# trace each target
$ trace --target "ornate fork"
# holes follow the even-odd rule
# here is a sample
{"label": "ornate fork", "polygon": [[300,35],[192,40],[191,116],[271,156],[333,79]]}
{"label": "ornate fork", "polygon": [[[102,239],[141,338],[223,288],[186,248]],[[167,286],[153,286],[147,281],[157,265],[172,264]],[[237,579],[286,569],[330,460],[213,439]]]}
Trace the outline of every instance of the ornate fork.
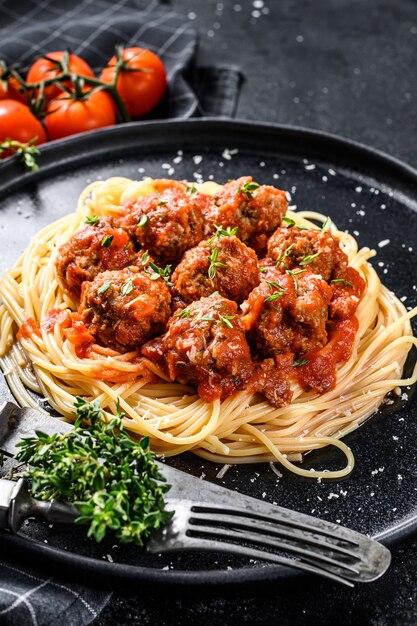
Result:
{"label": "ornate fork", "polygon": [[[161,529],[153,533],[146,546],[147,551],[157,553],[190,550],[237,554],[252,559],[274,563],[316,574],[352,586],[354,582],[370,582],[380,577],[388,568],[391,558],[389,550],[375,541],[359,533],[338,525],[252,498],[191,476],[162,463],[161,469],[171,487],[166,507],[176,512],[170,522]],[[80,514],[70,503],[38,501],[30,497],[25,479],[17,482],[0,479],[0,527],[16,533],[23,520],[32,515],[39,515],[52,522],[73,522]],[[36,429],[47,433],[67,431],[72,426],[34,409],[20,408],[11,403],[5,403],[0,409],[0,450],[13,454],[18,440],[25,436],[31,436]]]}

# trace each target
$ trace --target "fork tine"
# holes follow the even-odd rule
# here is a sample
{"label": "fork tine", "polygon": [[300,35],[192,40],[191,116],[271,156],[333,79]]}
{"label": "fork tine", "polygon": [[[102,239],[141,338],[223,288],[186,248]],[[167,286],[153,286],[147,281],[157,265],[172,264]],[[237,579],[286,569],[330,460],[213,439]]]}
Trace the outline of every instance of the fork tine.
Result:
{"label": "fork tine", "polygon": [[158,541],[152,536],[147,544],[147,550],[152,553],[169,552],[175,552],[179,550],[196,551],[204,551],[233,554],[253,559],[264,561],[318,575],[325,578],[345,585],[349,587],[354,587],[353,583],[342,576],[307,562],[273,554],[239,545],[210,539],[187,537],[187,542],[180,545],[175,540],[171,542],[168,540]]}
{"label": "fork tine", "polygon": [[[275,523],[303,531],[310,532],[317,535],[321,535],[333,540],[337,540],[358,547],[359,543],[350,537],[343,536],[344,528],[334,523],[334,529],[331,531],[323,527],[322,520],[316,520],[310,517],[308,522],[304,519],[299,522],[292,519],[285,519],[279,509],[277,509],[276,515],[265,516],[256,511],[230,506],[220,506],[215,504],[205,503],[202,505],[193,502],[191,508],[192,512],[196,512],[214,514],[229,514],[235,516],[244,517],[269,523]],[[334,535],[337,531],[337,537]]]}
{"label": "fork tine", "polygon": [[[311,531],[301,531],[301,529],[288,528],[275,520],[271,519],[267,522],[245,515],[241,510],[239,514],[229,515],[227,510],[223,513],[212,513],[200,512],[200,507],[191,507],[192,515],[190,519],[191,524],[195,520],[200,522],[210,524],[226,525],[229,527],[238,528],[252,532],[260,533],[274,537],[280,537],[290,542],[294,541],[298,543],[303,542],[315,547],[336,553],[354,559],[361,560],[352,548],[348,549],[330,541],[330,537],[326,537],[324,541],[316,536],[307,533]],[[291,549],[291,543],[286,543],[287,546]],[[316,532],[315,535],[320,534]]]}
{"label": "fork tine", "polygon": [[214,536],[220,539],[235,540],[245,543],[254,543],[275,549],[279,548],[291,551],[301,558],[306,558],[311,564],[318,560],[338,569],[345,570],[353,574],[359,575],[360,571],[352,566],[327,556],[304,549],[295,545],[290,546],[285,542],[269,539],[258,534],[247,532],[243,533],[232,529],[213,528],[206,526],[194,526],[194,523],[187,533],[188,536],[203,536],[207,538]]}

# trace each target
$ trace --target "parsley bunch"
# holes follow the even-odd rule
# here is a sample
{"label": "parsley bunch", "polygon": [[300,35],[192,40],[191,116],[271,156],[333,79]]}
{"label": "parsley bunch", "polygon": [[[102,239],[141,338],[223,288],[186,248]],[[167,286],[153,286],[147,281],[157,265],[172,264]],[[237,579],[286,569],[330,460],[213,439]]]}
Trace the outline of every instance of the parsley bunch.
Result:
{"label": "parsley bunch", "polygon": [[72,430],[62,434],[48,435],[38,431],[37,436],[22,440],[18,445],[20,449],[17,459],[28,464],[27,477],[31,479],[31,491],[33,496],[43,500],[59,499],[74,503],[81,513],[76,523],[89,523],[88,536],[100,542],[109,530],[114,531],[117,538],[124,542],[133,542],[140,546],[154,529],[158,528],[169,520],[173,514],[164,510],[164,495],[170,486],[159,482],[164,480],[149,448],[149,437],[144,437],[137,443],[124,432],[122,421],[123,416],[118,403],[117,414],[109,423],[103,422],[100,401],[88,402],[78,396],[75,405],[78,417]]}

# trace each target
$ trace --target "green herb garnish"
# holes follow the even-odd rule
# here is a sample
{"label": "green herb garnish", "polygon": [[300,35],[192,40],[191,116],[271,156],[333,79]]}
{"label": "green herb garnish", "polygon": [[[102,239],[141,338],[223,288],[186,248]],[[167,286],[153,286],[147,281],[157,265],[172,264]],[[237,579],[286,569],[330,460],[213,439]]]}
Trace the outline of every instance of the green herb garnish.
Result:
{"label": "green herb garnish", "polygon": [[299,229],[302,230],[308,230],[308,228],[307,227],[300,224],[298,224],[291,218],[287,217],[283,217],[282,220],[283,222],[287,223],[287,228],[289,229],[295,226]]}
{"label": "green herb garnish", "polygon": [[207,317],[203,317],[199,319],[201,320],[199,321],[210,322],[214,322],[216,321],[215,318]]}
{"label": "green herb garnish", "polygon": [[185,190],[185,193],[191,197],[194,197],[198,192],[197,187],[196,189],[195,185],[191,185],[193,186],[187,186]]}
{"label": "green herb garnish", "polygon": [[169,281],[172,265],[167,265],[164,269],[159,267],[151,261],[149,261],[149,265],[153,272],[146,270],[145,271],[149,276],[151,280],[155,280],[161,277],[165,281],[168,286],[172,287],[173,283]]}
{"label": "green herb garnish", "polygon": [[140,262],[142,265],[146,265],[149,261],[150,256],[148,251],[145,251],[141,256]]}
{"label": "green herb garnish", "polygon": [[275,281],[271,281],[265,280],[264,281],[270,288],[274,288],[278,289],[282,291],[285,291],[285,288]]}
{"label": "green herb garnish", "polygon": [[275,293],[268,297],[264,299],[264,302],[271,302],[275,301],[280,298],[284,295],[284,292],[275,292]]}
{"label": "green herb garnish", "polygon": [[142,227],[146,224],[148,220],[148,216],[145,214],[143,214],[140,218],[138,222],[138,226],[141,227]]}
{"label": "green herb garnish", "polygon": [[158,192],[157,191],[157,195],[159,199],[157,206],[163,206],[167,204],[168,202],[168,201],[163,199],[161,194]]}
{"label": "green herb garnish", "polygon": [[21,161],[29,171],[37,172],[39,170],[39,166],[35,158],[40,155],[39,149],[34,145],[33,145],[37,138],[36,136],[30,141],[25,143],[8,138],[0,143],[0,154],[9,149],[14,154],[19,155]]}
{"label": "green herb garnish", "polygon": [[321,228],[322,232],[326,232],[327,230],[331,230],[333,223],[329,216],[327,217]]}
{"label": "green herb garnish", "polygon": [[98,295],[99,294],[102,294],[106,292],[110,287],[112,283],[112,281],[110,280],[106,282],[97,290]]}
{"label": "green herb garnish", "polygon": [[237,316],[233,315],[225,316],[219,315],[219,320],[220,320],[222,324],[231,329],[233,328],[233,326],[230,320],[234,319]]}
{"label": "green herb garnish", "polygon": [[120,291],[120,293],[123,295],[127,295],[133,291],[133,282],[132,278],[130,278],[121,286]]}
{"label": "green herb garnish", "polygon": [[289,246],[283,251],[281,251],[278,257],[276,264],[276,268],[278,268],[283,261],[284,261],[284,259],[288,257],[291,251],[295,244],[294,243]]}
{"label": "green herb garnish", "polygon": [[320,254],[320,251],[316,253],[315,254],[306,256],[300,263],[300,266],[304,266],[309,264],[313,262]]}
{"label": "green herb garnish", "polygon": [[215,225],[216,231],[216,232],[211,238],[209,241],[210,244],[213,244],[216,238],[219,239],[222,237],[225,237],[236,236],[236,235],[238,231],[238,227],[233,228],[229,226],[225,229],[221,226],[219,226]]}
{"label": "green herb garnish", "polygon": [[208,275],[209,279],[213,280],[216,274],[217,268],[224,268],[227,266],[226,265],[218,261],[218,258],[219,250],[216,246],[212,251],[209,257],[210,265],[208,271]]}
{"label": "green herb garnish", "polygon": [[100,220],[100,217],[96,215],[88,215],[84,222],[86,224],[93,225],[97,225]]}
{"label": "green herb garnish", "polygon": [[354,286],[352,283],[344,279],[340,278],[338,279],[333,279],[332,278],[331,283],[340,284],[342,284],[346,286],[351,287],[353,288]]}
{"label": "green herb garnish", "polygon": [[89,402],[78,396],[75,403],[77,418],[73,430],[66,433],[50,435],[37,431],[37,436],[25,439],[17,444],[20,449],[16,458],[29,465],[26,475],[31,481],[31,494],[42,500],[63,500],[74,503],[81,513],[76,523],[89,524],[88,535],[99,542],[104,538],[108,530],[112,530],[120,541],[143,545],[143,540],[171,518],[172,513],[165,511],[164,495],[169,489],[162,476],[150,450],[148,436],[136,442],[123,431],[123,414],[117,402],[117,414],[108,424],[104,420],[99,400]]}
{"label": "green herb garnish", "polygon": [[309,363],[310,361],[309,359],[306,359],[302,360],[297,360],[293,362],[293,367],[295,367],[295,368],[303,366]]}
{"label": "green herb garnish", "polygon": [[252,191],[258,190],[257,189],[261,186],[256,183],[250,182],[246,182],[243,186],[238,188],[237,193],[245,193],[249,199],[252,199],[253,197]]}
{"label": "green herb garnish", "polygon": [[114,237],[113,235],[107,235],[102,239],[101,244],[101,246],[107,248],[111,246],[113,241]]}
{"label": "green herb garnish", "polygon": [[180,311],[175,313],[174,316],[179,318],[182,319],[186,318],[187,319],[190,317],[191,313],[192,312],[188,309],[184,309]]}

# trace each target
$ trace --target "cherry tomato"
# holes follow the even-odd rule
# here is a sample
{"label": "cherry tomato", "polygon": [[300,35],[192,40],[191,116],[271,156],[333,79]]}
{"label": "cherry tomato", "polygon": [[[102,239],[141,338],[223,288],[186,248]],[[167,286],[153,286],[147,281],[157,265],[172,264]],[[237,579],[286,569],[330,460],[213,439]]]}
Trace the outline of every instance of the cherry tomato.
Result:
{"label": "cherry tomato", "polygon": [[[36,145],[43,143],[47,140],[45,132],[41,123],[31,112],[29,107],[15,100],[0,100],[0,142],[11,139],[26,143],[33,140]],[[12,153],[6,151],[1,154],[1,158],[8,156]]]}
{"label": "cherry tomato", "polygon": [[13,100],[17,100],[23,103],[27,103],[26,102],[25,94],[19,89],[19,83],[13,76],[6,81],[6,85],[3,84],[2,79],[0,73],[0,100],[9,99]]}
{"label": "cherry tomato", "polygon": [[85,93],[82,100],[77,100],[72,98],[66,93],[62,93],[48,104],[45,120],[45,124],[49,138],[53,140],[78,133],[113,125],[116,123],[115,114],[113,102],[110,96],[106,93],[102,91],[91,91]]}
{"label": "cherry tomato", "polygon": [[[42,57],[33,63],[28,72],[26,79],[28,83],[34,83],[55,77],[61,73],[60,67],[57,62],[61,60],[66,52],[63,51],[47,53],[46,57]],[[91,77],[94,77],[93,69],[81,58],[74,54],[70,54],[69,68],[71,72]],[[56,97],[63,91],[58,85],[53,84],[44,88],[44,96],[47,102]],[[68,83],[64,81],[66,86]]]}
{"label": "cherry tomato", "polygon": [[[117,82],[117,88],[129,114],[133,117],[141,116],[151,111],[161,99],[167,87],[166,70],[160,58],[151,51],[138,47],[133,47],[122,50],[122,56],[127,70],[121,70]],[[101,73],[100,79],[107,83],[113,82],[115,73],[116,56],[113,56]],[[143,72],[130,70],[139,69],[150,70]]]}

